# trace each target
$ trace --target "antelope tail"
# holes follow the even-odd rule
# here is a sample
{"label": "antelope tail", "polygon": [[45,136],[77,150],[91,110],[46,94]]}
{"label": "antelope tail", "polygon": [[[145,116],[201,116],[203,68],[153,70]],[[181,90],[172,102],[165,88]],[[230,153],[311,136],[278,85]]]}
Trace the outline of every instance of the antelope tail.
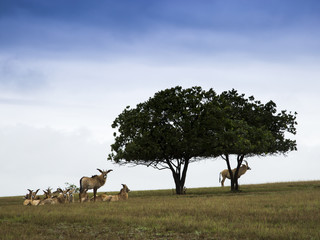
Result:
{"label": "antelope tail", "polygon": [[82,182],[83,176],[80,180],[80,192],[81,194],[83,190],[82,186]]}
{"label": "antelope tail", "polygon": [[220,171],[219,178],[219,184],[221,181],[221,173]]}

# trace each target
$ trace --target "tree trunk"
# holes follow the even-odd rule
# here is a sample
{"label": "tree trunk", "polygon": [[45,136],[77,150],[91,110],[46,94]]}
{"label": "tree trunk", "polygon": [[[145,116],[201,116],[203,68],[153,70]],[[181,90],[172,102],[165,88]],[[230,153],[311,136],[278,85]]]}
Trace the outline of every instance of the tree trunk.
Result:
{"label": "tree trunk", "polygon": [[239,169],[243,161],[244,157],[244,155],[238,155],[237,158],[237,168],[235,174],[234,189],[234,191],[239,191],[239,187],[238,180],[239,178],[237,177],[239,172]]}
{"label": "tree trunk", "polygon": [[231,191],[234,191],[234,178],[230,163],[229,156],[230,155],[226,154],[224,160],[225,158],[225,160],[227,164],[228,169],[230,177],[231,185]]}
{"label": "tree trunk", "polygon": [[[170,163],[171,164],[168,164],[172,173],[174,179],[176,190],[176,194],[180,195],[185,193],[184,190],[184,186],[186,178],[186,175],[189,163],[189,159],[185,159],[184,161],[184,165],[180,160],[178,165],[176,166]],[[183,166],[182,174],[181,175],[181,170],[182,164]]]}
{"label": "tree trunk", "polygon": [[235,179],[234,187],[234,191],[237,192],[239,191],[238,178]]}
{"label": "tree trunk", "polygon": [[184,183],[180,180],[182,179],[177,179],[176,181],[175,179],[176,190],[176,194],[180,195],[184,194],[183,188],[184,190]]}
{"label": "tree trunk", "polygon": [[230,163],[229,156],[227,153],[224,158],[226,160],[230,177],[231,185],[231,191],[235,192],[239,191],[238,177],[239,169],[241,165],[244,158],[244,155],[238,155],[237,158],[237,165],[235,173],[233,174]]}

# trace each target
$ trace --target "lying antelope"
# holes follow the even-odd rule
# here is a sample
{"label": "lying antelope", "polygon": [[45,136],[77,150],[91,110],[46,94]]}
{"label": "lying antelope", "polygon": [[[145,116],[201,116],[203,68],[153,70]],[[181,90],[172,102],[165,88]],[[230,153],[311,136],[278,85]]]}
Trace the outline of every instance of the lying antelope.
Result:
{"label": "lying antelope", "polygon": [[[101,202],[110,201],[110,200],[112,196],[110,195],[106,195],[108,194],[105,193],[101,194],[97,196],[96,197],[96,201]],[[90,200],[88,199],[86,199],[87,201],[94,201],[94,197],[91,197]]]}
{"label": "lying antelope", "polygon": [[[221,186],[223,187],[224,186],[224,182],[226,178],[230,179],[230,176],[229,171],[230,170],[226,169],[222,171],[221,170],[219,177],[219,182],[221,182]],[[238,173],[238,177],[239,179],[241,175],[245,174],[247,170],[251,170],[252,169],[248,166],[248,162],[245,160],[243,161],[247,164],[242,164],[239,169]],[[235,175],[236,169],[235,167],[232,171],[233,175],[234,173]],[[222,182],[221,179],[221,175],[222,177]]]}
{"label": "lying antelope", "polygon": [[99,175],[95,175],[90,178],[91,177],[82,177],[80,180],[80,189],[79,198],[81,203],[83,195],[83,194],[87,192],[87,190],[92,189],[93,189],[94,193],[94,201],[96,201],[96,195],[97,189],[98,189],[105,184],[107,178],[107,174],[113,170],[104,171],[97,169],[101,174]]}
{"label": "lying antelope", "polygon": [[68,194],[70,190],[70,189],[63,190],[60,188],[59,188],[54,192],[58,192],[59,194],[58,196],[54,196],[49,198],[47,198],[40,202],[40,205],[55,204],[60,204],[67,203],[68,201]]}
{"label": "lying antelope", "polygon": [[47,199],[52,198],[52,194],[51,190],[52,190],[49,186],[48,189],[44,190],[43,191],[45,195],[44,199]]}
{"label": "lying antelope", "polygon": [[23,205],[32,205],[36,206],[39,205],[40,201],[39,197],[36,196],[38,192],[41,189],[38,189],[35,191],[28,189],[29,193],[27,195],[26,193],[25,199],[23,203]]}
{"label": "lying antelope", "polygon": [[72,203],[74,203],[74,195],[75,189],[70,189],[67,193],[67,202]]}
{"label": "lying antelope", "polygon": [[31,202],[33,190],[28,189],[26,189],[30,192],[26,194],[24,198],[25,199],[23,203],[23,205],[28,206],[26,205],[31,205]]}
{"label": "lying antelope", "polygon": [[[100,195],[96,197],[96,201],[104,201],[102,202],[109,201],[116,201],[127,200],[128,198],[128,194],[130,190],[127,186],[128,185],[122,184],[123,187],[117,195],[109,195],[105,194],[105,193]],[[90,201],[94,201],[94,200],[93,196],[90,200]]]}
{"label": "lying antelope", "polygon": [[79,198],[80,202],[86,202],[90,201],[89,197],[87,192],[86,191],[82,193],[79,193]]}
{"label": "lying antelope", "polygon": [[117,195],[113,195],[109,197],[111,197],[109,201],[114,202],[112,201],[116,201],[127,200],[128,198],[128,194],[130,190],[127,186],[126,184],[122,184],[123,187]]}

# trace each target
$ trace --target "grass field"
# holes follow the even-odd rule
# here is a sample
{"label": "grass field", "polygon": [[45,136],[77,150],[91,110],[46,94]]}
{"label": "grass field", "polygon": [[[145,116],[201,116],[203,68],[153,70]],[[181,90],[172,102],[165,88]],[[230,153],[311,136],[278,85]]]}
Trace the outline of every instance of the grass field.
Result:
{"label": "grass field", "polygon": [[22,197],[10,197],[0,198],[0,239],[138,239],[291,239],[320,239],[320,181],[304,182],[277,183],[257,185],[242,185],[240,193],[231,193],[228,187],[222,188],[206,188],[188,189],[186,195],[180,196],[172,194],[172,190],[146,191],[133,191],[129,193],[129,200],[122,202],[113,202],[79,203],[59,205],[31,206],[22,206]]}

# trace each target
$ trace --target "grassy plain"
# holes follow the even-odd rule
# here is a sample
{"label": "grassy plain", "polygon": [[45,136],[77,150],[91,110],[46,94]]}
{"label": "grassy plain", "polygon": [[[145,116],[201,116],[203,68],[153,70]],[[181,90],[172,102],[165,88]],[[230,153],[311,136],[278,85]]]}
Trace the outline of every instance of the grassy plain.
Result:
{"label": "grassy plain", "polygon": [[228,187],[222,188],[206,188],[188,189],[186,195],[180,196],[172,194],[172,190],[144,191],[133,191],[129,193],[129,200],[124,202],[115,202],[79,203],[59,205],[31,206],[22,206],[22,197],[10,197],[0,198],[0,239],[32,239],[36,240],[55,239],[229,239],[320,239],[320,181],[304,182],[277,183],[257,185],[242,185],[240,193],[231,193]]}

